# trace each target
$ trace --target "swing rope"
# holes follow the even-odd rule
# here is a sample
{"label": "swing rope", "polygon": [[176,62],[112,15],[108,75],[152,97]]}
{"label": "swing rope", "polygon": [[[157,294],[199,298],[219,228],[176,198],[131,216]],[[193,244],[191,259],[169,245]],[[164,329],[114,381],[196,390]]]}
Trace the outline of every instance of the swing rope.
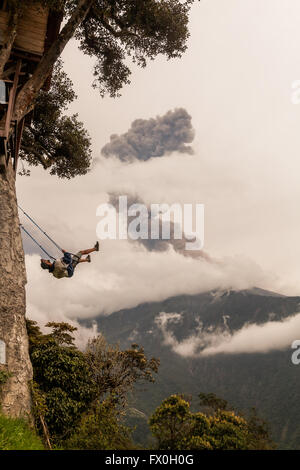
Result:
{"label": "swing rope", "polygon": [[56,259],[48,253],[35,239],[24,227],[21,223],[20,226],[23,230],[36,244],[48,257],[54,260]]}
{"label": "swing rope", "polygon": [[[18,205],[18,207],[31,222],[47,237],[61,252],[63,252],[62,248],[41,228],[24,210]],[[52,257],[50,257],[53,259],[56,259]],[[36,241],[35,242],[40,246]],[[23,229],[24,229],[22,225],[21,225]],[[45,250],[42,251],[46,252]],[[31,238],[33,238],[32,236]]]}

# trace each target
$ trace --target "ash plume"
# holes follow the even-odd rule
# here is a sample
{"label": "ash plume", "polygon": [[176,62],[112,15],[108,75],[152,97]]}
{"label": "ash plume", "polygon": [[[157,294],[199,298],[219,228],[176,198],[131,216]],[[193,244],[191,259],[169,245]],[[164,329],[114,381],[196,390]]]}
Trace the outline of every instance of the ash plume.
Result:
{"label": "ash plume", "polygon": [[[150,235],[147,239],[140,238],[136,240],[132,240],[132,242],[137,242],[145,247],[149,251],[161,252],[168,251],[170,247],[173,247],[174,251],[184,256],[196,259],[199,258],[206,260],[208,262],[216,262],[207,253],[202,250],[186,250],[186,242],[190,242],[194,240],[187,239],[185,235],[180,239],[175,238],[176,227],[178,224],[170,220],[170,239],[151,239]],[[137,195],[127,195],[127,199],[128,207],[134,204],[142,204],[146,206],[148,211],[147,220],[144,221],[148,228],[148,235],[151,231],[152,215],[150,206],[145,204],[145,202]],[[117,211],[119,210],[119,194],[115,193],[109,193],[109,203],[114,206]],[[161,235],[164,222],[160,217],[159,224],[159,232]],[[128,223],[127,230],[131,221],[135,218],[128,216]]]}
{"label": "ash plume", "polygon": [[110,140],[101,150],[102,155],[108,157],[113,155],[122,161],[131,162],[135,160],[140,160],[145,161],[151,158],[160,157],[176,152],[189,154],[193,154],[193,149],[188,145],[193,141],[195,133],[191,123],[191,117],[185,109],[178,108],[173,111],[169,111],[164,115],[149,119],[138,119],[133,122],[130,129],[125,133],[121,135],[111,135]]}

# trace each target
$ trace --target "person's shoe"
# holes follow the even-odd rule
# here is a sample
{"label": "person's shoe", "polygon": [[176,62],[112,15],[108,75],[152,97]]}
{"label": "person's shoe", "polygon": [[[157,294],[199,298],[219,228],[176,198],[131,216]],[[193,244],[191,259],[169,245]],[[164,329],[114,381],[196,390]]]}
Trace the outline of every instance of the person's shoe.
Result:
{"label": "person's shoe", "polygon": [[98,240],[94,246],[95,250],[98,251],[99,251],[99,242]]}
{"label": "person's shoe", "polygon": [[91,262],[91,258],[89,254],[86,258],[86,260],[90,263]]}

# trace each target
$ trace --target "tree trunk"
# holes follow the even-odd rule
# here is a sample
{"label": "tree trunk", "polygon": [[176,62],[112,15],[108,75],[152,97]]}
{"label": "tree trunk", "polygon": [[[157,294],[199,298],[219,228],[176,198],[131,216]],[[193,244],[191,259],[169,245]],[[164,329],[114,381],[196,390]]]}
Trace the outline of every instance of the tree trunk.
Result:
{"label": "tree trunk", "polygon": [[15,40],[17,34],[17,30],[19,17],[21,15],[21,11],[17,10],[13,6],[10,12],[9,22],[5,37],[4,43],[0,51],[0,79],[1,77],[5,66],[10,56],[13,44]]}
{"label": "tree trunk", "polygon": [[25,84],[18,94],[14,111],[13,119],[18,121],[24,117],[32,108],[34,102],[38,94],[52,70],[55,63],[60,56],[67,44],[73,36],[78,26],[83,22],[95,0],[79,0],[78,6],[74,11],[68,21],[63,28],[58,37],[52,44],[42,58],[32,76]]}
{"label": "tree trunk", "polygon": [[24,417],[28,416],[31,420],[31,398],[29,382],[32,378],[32,368],[29,356],[28,339],[25,322],[25,293],[26,275],[23,249],[20,231],[15,186],[15,175],[10,161],[7,166],[6,174],[0,174],[0,339],[6,344],[6,366],[0,366],[6,368],[11,375],[2,390],[1,411],[10,416]]}

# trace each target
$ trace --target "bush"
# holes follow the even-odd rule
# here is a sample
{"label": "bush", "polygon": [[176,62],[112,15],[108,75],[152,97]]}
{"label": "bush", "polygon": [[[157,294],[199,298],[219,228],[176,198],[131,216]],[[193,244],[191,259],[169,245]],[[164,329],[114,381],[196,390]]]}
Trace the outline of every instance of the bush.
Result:
{"label": "bush", "polygon": [[28,321],[27,325],[30,339],[30,354],[34,372],[34,394],[35,414],[38,431],[42,434],[39,416],[42,415],[49,431],[52,443],[56,445],[69,436],[80,420],[83,413],[87,411],[95,396],[95,391],[87,362],[83,353],[74,347],[72,333],[75,328],[64,323],[52,323],[46,324],[54,330],[50,335],[42,335],[35,323]]}
{"label": "bush", "polygon": [[190,410],[190,404],[181,395],[172,395],[163,401],[151,417],[149,422],[151,431],[157,442],[156,448],[161,450],[235,450],[270,449],[274,447],[265,424],[255,413],[247,418],[227,409],[227,403],[223,400],[218,398],[212,394],[205,395],[201,393],[201,406],[205,406],[213,410],[208,414],[200,412],[192,413]]}
{"label": "bush", "polygon": [[29,337],[30,355],[34,373],[34,380],[32,384],[32,392],[37,429],[40,435],[48,434],[48,438],[52,445],[62,447],[66,444],[72,448],[101,449],[124,449],[132,445],[128,430],[122,423],[121,412],[127,402],[127,395],[136,382],[154,382],[153,374],[157,372],[159,362],[156,358],[147,359],[142,348],[132,344],[132,348],[122,352],[117,345],[112,346],[107,343],[104,337],[100,335],[89,342],[85,354],[75,347],[73,333],[77,329],[66,323],[58,323],[52,322],[45,325],[53,330],[51,334],[43,335],[35,321],[27,320],[27,329]]}
{"label": "bush", "polygon": [[131,434],[130,429],[121,423],[116,409],[113,403],[108,400],[96,406],[97,408],[84,415],[79,425],[71,438],[64,442],[64,449],[70,449],[99,450],[130,450],[134,448],[134,446],[131,440]]}
{"label": "bush", "polygon": [[1,414],[0,415],[0,450],[44,450],[44,447],[41,441],[34,432],[24,420],[20,419],[9,418]]}

